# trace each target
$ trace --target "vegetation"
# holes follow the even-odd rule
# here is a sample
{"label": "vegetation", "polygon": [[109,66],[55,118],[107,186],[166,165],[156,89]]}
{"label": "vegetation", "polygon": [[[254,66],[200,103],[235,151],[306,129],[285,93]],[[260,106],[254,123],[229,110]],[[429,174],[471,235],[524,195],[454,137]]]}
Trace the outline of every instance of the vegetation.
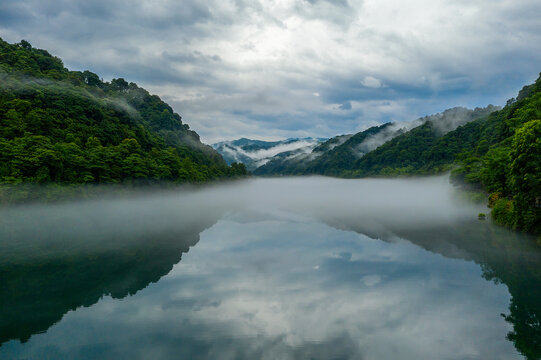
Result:
{"label": "vegetation", "polygon": [[[198,182],[247,174],[243,164],[227,165],[216,151],[200,142],[199,138],[166,103],[135,84],[120,78],[105,82],[92,72],[68,71],[61,61],[44,50],[35,49],[24,40],[17,44],[8,44],[0,39],[0,184],[41,183],[70,184],[103,183]],[[388,124],[372,128],[354,135],[334,138],[319,146],[310,154],[289,160],[290,156],[278,157],[255,171],[256,174],[320,174],[347,177],[385,176],[432,174],[452,170],[452,181],[464,185],[469,190],[485,191],[489,196],[492,217],[497,223],[534,233],[541,233],[541,78],[533,84],[525,87],[498,112],[491,107],[472,111],[467,123],[447,133],[441,131],[436,119],[429,118],[416,128],[400,133],[374,150],[363,148],[364,141],[387,130]]]}
{"label": "vegetation", "polygon": [[476,126],[475,122],[463,126],[443,137],[439,136],[436,128],[433,123],[427,122],[422,125],[413,129],[408,132],[393,139],[367,154],[356,162],[354,169],[345,175],[354,177],[377,176],[383,175],[388,176],[437,173],[449,170],[455,156],[463,151],[475,141],[470,130]]}
{"label": "vegetation", "polygon": [[504,108],[459,127],[455,130],[438,137],[430,121],[406,133],[395,138],[359,159],[355,165],[355,170],[341,175],[358,177],[365,176],[377,176],[433,174],[452,169],[452,181],[470,190],[484,191],[488,194],[492,217],[497,223],[513,228],[541,235],[541,120],[541,76],[535,83],[522,89],[516,99],[511,99]]}
{"label": "vegetation", "polygon": [[[322,155],[318,157],[316,161],[312,162],[307,168],[310,173],[322,173],[326,175],[339,175],[345,170],[350,170],[357,160],[368,151],[364,149],[360,148],[366,139],[376,134],[389,127],[390,123],[379,126],[375,126],[349,137],[344,143],[334,147],[327,151],[322,153]],[[320,147],[325,147],[327,143],[320,145]]]}
{"label": "vegetation", "polygon": [[359,148],[363,141],[388,127],[390,123],[379,126],[375,126],[353,135],[343,135],[334,137],[324,142],[312,150],[312,154],[304,156],[293,156],[294,152],[285,152],[276,156],[264,165],[258,168],[254,172],[255,175],[271,175],[275,174],[286,175],[316,174],[332,176],[340,176],[347,170],[351,169],[356,160],[366,152]]}
{"label": "vegetation", "polygon": [[106,82],[90,71],[70,71],[65,69],[61,60],[40,49],[34,49],[26,40],[16,44],[9,44],[0,39],[0,184],[39,183],[81,184],[88,183],[145,183],[162,181],[173,182],[198,182],[227,177],[247,175],[243,164],[234,164],[228,167],[218,153],[200,142],[198,135],[182,122],[181,117],[157,96],[151,95],[144,89],[121,78]]}
{"label": "vegetation", "polygon": [[524,87],[516,99],[509,100],[505,108],[493,114],[483,121],[477,133],[478,146],[462,153],[457,159],[459,167],[452,172],[454,182],[462,182],[471,187],[483,189],[489,194],[489,205],[492,209],[491,215],[495,222],[513,228],[541,235],[541,119],[541,76],[534,84]]}

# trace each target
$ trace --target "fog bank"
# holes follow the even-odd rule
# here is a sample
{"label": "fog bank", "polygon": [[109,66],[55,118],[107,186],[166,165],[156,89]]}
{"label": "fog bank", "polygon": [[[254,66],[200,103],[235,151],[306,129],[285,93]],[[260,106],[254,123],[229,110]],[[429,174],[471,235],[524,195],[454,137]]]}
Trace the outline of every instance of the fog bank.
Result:
{"label": "fog bank", "polygon": [[192,225],[216,221],[226,213],[240,211],[253,214],[281,214],[313,217],[339,227],[350,227],[355,224],[356,230],[378,237],[396,228],[418,228],[448,224],[459,221],[474,219],[484,207],[460,202],[446,176],[426,178],[404,179],[359,179],[351,180],[317,177],[262,179],[252,179],[183,190],[173,190],[154,192],[140,192],[135,195],[53,204],[42,204],[7,206],[0,208],[0,245],[6,255],[14,252],[9,243],[56,241],[82,242],[87,247],[94,243],[113,247],[116,239],[138,239],[169,231],[176,231]]}

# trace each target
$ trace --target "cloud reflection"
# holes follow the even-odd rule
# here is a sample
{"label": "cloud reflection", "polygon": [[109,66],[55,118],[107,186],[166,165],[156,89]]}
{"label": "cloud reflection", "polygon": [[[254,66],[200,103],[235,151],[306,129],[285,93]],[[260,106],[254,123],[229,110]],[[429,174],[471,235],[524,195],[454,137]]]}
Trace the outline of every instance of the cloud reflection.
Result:
{"label": "cloud reflection", "polygon": [[[81,214],[73,224],[59,232],[77,237],[77,221],[84,225],[86,221],[96,226],[82,228],[99,238],[107,234],[123,234],[128,238],[139,231],[155,237],[159,228],[178,228],[178,219],[204,219],[211,209],[230,209],[215,225],[200,234],[200,240],[165,277],[130,297],[119,300],[106,296],[93,306],[72,311],[44,334],[35,335],[24,345],[11,340],[0,348],[0,356],[11,357],[103,358],[278,359],[385,359],[390,358],[413,359],[506,359],[519,358],[511,342],[504,340],[511,327],[499,314],[506,313],[510,298],[506,285],[486,281],[480,266],[472,262],[440,256],[416,246],[399,236],[403,232],[449,226],[459,226],[468,219],[475,218],[478,208],[453,201],[453,192],[445,177],[402,180],[342,180],[323,178],[286,179],[260,179],[209,188],[191,193],[170,193],[122,199],[42,206],[26,206],[3,210],[3,219],[22,221],[32,214],[36,220],[34,234],[43,226],[51,227],[57,219],[66,219],[67,214]],[[104,243],[84,237],[88,250]],[[18,230],[31,231],[21,222]],[[349,231],[354,226],[359,233],[366,232],[369,236]]]}

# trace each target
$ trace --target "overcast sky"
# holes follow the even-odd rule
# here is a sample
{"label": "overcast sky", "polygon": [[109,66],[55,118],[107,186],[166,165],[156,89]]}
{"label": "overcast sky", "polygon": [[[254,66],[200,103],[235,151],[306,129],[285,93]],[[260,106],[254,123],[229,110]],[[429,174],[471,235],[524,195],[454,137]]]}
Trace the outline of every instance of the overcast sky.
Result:
{"label": "overcast sky", "polygon": [[457,106],[475,107],[489,104],[502,105],[524,85],[533,82],[541,71],[541,1],[537,0],[263,0],[184,0],[1,0],[0,5],[0,37],[11,43],[26,39],[35,47],[44,48],[63,59],[68,68],[74,70],[91,70],[107,80],[117,77],[136,82],[169,103],[206,142],[245,137],[268,139],[302,136],[328,137],[358,131],[381,122],[410,120]]}

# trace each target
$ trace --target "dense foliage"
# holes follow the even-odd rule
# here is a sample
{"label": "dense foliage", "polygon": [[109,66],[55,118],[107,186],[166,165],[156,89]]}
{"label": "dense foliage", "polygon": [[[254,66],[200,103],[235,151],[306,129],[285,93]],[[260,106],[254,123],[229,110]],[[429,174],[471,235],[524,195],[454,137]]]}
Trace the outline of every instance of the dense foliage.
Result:
{"label": "dense foliage", "polygon": [[477,149],[472,147],[463,153],[458,159],[460,166],[453,171],[453,178],[457,181],[462,181],[471,186],[485,189],[489,194],[489,204],[492,208],[492,217],[499,223],[514,228],[540,234],[541,232],[541,76],[534,84],[524,87],[516,99],[511,99],[504,109],[493,114],[484,120],[477,133],[478,139]]}
{"label": "dense foliage", "polygon": [[0,39],[0,183],[15,184],[23,182],[42,183],[101,183],[170,181],[177,182],[191,181],[196,182],[212,179],[246,174],[245,166],[237,164],[228,167],[218,153],[200,142],[199,136],[181,121],[181,117],[157,96],[151,95],[145,90],[120,78],[106,83],[90,71],[78,72],[65,69],[61,60],[52,56],[46,50],[35,49],[24,40],[17,44],[8,44]]}
{"label": "dense foliage", "polygon": [[506,226],[534,233],[541,234],[541,120],[541,76],[535,83],[522,89],[516,99],[511,99],[503,109],[492,112],[443,135],[439,135],[432,122],[427,122],[391,140],[357,160],[353,166],[354,171],[344,171],[339,175],[353,177],[433,174],[453,169],[452,180],[470,189],[484,191],[489,194],[489,204],[492,208],[492,216],[495,221]]}
{"label": "dense foliage", "polygon": [[314,150],[323,152],[319,157],[306,167],[309,173],[322,174],[334,176],[339,175],[345,171],[351,169],[359,158],[367,152],[362,146],[364,141],[371,136],[376,134],[389,127],[390,123],[387,123],[380,126],[375,126],[346,138],[344,142],[340,144],[340,139],[337,146],[332,146],[328,151],[322,151],[326,147],[324,146],[329,146],[329,142],[323,144],[318,148]]}
{"label": "dense foliage", "polygon": [[426,174],[445,171],[449,169],[453,162],[456,155],[471,147],[476,141],[473,130],[478,126],[478,122],[474,121],[460,127],[444,136],[440,136],[433,122],[427,122],[391,140],[359,159],[354,165],[352,171],[344,173],[348,176],[359,177],[366,176]]}

